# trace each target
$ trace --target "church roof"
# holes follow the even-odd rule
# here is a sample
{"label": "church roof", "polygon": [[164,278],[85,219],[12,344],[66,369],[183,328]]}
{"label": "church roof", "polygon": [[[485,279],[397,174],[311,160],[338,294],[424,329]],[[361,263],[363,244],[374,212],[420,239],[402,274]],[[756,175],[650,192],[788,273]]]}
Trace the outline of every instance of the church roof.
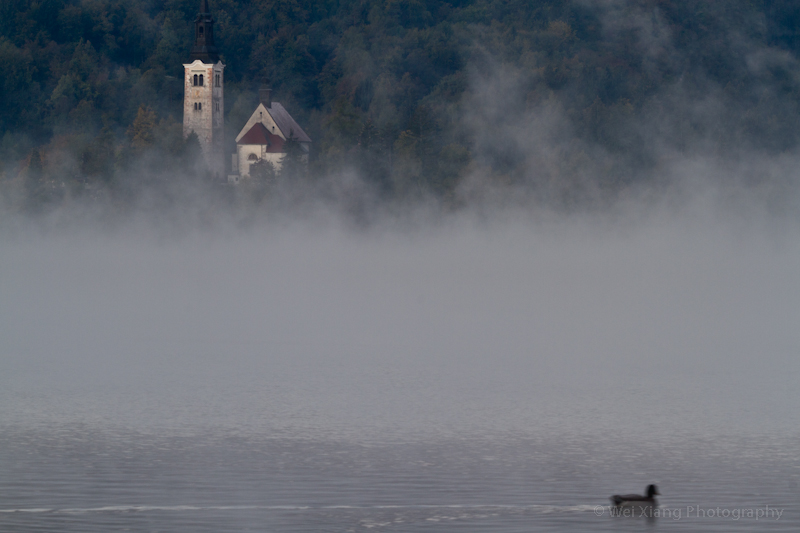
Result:
{"label": "church roof", "polygon": [[272,102],[268,110],[269,113],[281,131],[287,139],[293,137],[299,142],[312,142],[308,136],[280,103]]}
{"label": "church roof", "polygon": [[268,137],[269,133],[262,123],[258,122],[238,141],[238,144],[268,145],[269,143]]}
{"label": "church roof", "polygon": [[236,143],[242,145],[258,145],[267,146],[267,152],[282,152],[284,142],[282,138],[269,132],[265,126],[259,122],[251,126],[250,130]]}
{"label": "church roof", "polygon": [[244,137],[251,132],[254,125],[258,123],[264,125],[267,132],[285,139],[293,138],[306,146],[312,142],[310,138],[296,122],[280,103],[274,102],[268,107],[262,102],[258,105],[248,121],[240,131],[236,138],[236,142],[241,144]]}

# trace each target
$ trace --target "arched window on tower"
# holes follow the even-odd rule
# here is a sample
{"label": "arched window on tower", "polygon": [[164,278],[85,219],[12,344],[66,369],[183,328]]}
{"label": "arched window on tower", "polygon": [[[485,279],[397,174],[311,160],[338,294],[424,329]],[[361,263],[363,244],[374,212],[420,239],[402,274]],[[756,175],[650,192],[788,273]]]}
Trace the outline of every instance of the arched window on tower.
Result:
{"label": "arched window on tower", "polygon": [[220,87],[221,85],[220,79],[220,75],[218,74],[216,74],[215,77],[215,85],[216,87]]}
{"label": "arched window on tower", "polygon": [[199,26],[199,35],[202,37],[204,34],[204,28],[203,26]]}
{"label": "arched window on tower", "polygon": [[204,77],[201,73],[201,75],[199,75],[199,86],[203,86],[204,84]]}
{"label": "arched window on tower", "polygon": [[256,161],[258,160],[258,156],[256,154],[252,153],[248,156],[248,161]]}

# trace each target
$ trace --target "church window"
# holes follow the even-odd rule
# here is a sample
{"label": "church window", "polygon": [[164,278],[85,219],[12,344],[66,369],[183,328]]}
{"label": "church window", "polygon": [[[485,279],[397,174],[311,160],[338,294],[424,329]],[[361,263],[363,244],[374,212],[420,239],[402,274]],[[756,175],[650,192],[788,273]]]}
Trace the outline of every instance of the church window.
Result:
{"label": "church window", "polygon": [[193,77],[193,85],[196,86],[198,85],[198,76],[196,73]]}
{"label": "church window", "polygon": [[216,87],[220,87],[221,85],[220,80],[220,76],[218,73],[215,77],[215,85]]}
{"label": "church window", "polygon": [[204,84],[204,77],[201,73],[201,75],[199,75],[199,86],[203,86]]}
{"label": "church window", "polygon": [[203,26],[199,26],[199,32],[200,36],[203,36],[204,32],[204,28]]}
{"label": "church window", "polygon": [[198,110],[201,111],[202,111],[202,103],[198,103]]}
{"label": "church window", "polygon": [[248,157],[248,161],[254,161],[258,160],[258,158],[256,154],[251,153]]}

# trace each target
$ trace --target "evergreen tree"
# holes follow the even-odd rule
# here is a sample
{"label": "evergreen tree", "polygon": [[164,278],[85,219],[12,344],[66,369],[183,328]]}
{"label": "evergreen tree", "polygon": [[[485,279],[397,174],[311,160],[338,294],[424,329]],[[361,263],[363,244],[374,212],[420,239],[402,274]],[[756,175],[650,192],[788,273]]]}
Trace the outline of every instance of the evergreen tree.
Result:
{"label": "evergreen tree", "polygon": [[260,159],[250,165],[250,177],[254,185],[265,188],[271,187],[274,184],[277,174],[275,167],[271,162],[264,159]]}
{"label": "evergreen tree", "polygon": [[307,165],[306,158],[302,146],[294,135],[294,131],[292,129],[283,145],[285,153],[283,157],[279,175],[281,179],[292,181],[306,177]]}
{"label": "evergreen tree", "polygon": [[386,193],[390,191],[391,151],[387,142],[387,132],[379,130],[370,118],[364,125],[359,138],[358,167],[361,174],[365,179],[377,185],[380,190]]}
{"label": "evergreen tree", "polygon": [[80,159],[80,172],[87,178],[98,178],[104,181],[110,181],[113,174],[114,166],[114,158],[115,154],[114,147],[115,138],[110,127],[107,126],[102,129],[100,133],[86,148],[83,152]]}
{"label": "evergreen tree", "polygon": [[200,143],[198,135],[192,130],[189,135],[185,138],[180,154],[185,166],[188,166],[199,160],[203,160],[203,156],[202,147]]}
{"label": "evergreen tree", "polygon": [[[244,114],[251,112],[257,96],[246,88],[270,65],[277,94],[314,139],[315,166],[322,172],[355,166],[379,184],[390,174],[394,194],[415,187],[444,196],[455,188],[472,159],[498,176],[521,178],[541,171],[528,152],[537,151],[525,119],[537,108],[557,109],[571,140],[550,151],[555,176],[577,175],[585,164],[580,146],[590,145],[614,160],[614,171],[590,168],[596,186],[604,184],[602,174],[642,176],[636,169],[658,168],[663,148],[690,153],[702,146],[735,152],[741,146],[770,153],[792,153],[800,143],[800,79],[795,75],[800,49],[797,2],[732,0],[726,3],[646,0],[622,3],[500,0],[390,0],[383,3],[214,0],[209,5],[218,23],[216,39],[226,65],[227,103]],[[48,155],[52,142],[92,177],[108,175],[105,154],[120,153],[122,164],[145,151],[164,151],[155,116],[182,116],[182,62],[188,59],[197,0],[37,0],[0,0],[0,138],[29,139]],[[27,141],[15,149],[4,139],[2,148],[9,167],[24,168],[31,148]],[[284,176],[293,178],[306,172],[295,149],[288,140]],[[657,123],[655,143],[640,126]],[[100,139],[101,121],[114,135]],[[165,150],[174,156],[180,144],[176,141]],[[711,97],[716,105],[693,105]],[[234,120],[225,125],[237,130],[242,123]],[[95,139],[87,150],[85,139]]]}
{"label": "evergreen tree", "polygon": [[33,149],[29,157],[29,162],[25,174],[25,182],[26,204],[29,210],[35,211],[40,209],[46,204],[51,201],[53,196],[50,185],[46,179],[44,172],[41,155],[39,149]]}
{"label": "evergreen tree", "polygon": [[260,159],[250,165],[250,179],[241,184],[249,194],[251,199],[258,203],[262,201],[273,192],[277,179],[277,173],[274,165],[270,162],[264,159]]}
{"label": "evergreen tree", "polygon": [[139,108],[136,118],[128,130],[127,134],[134,152],[140,153],[153,146],[155,138],[156,116],[154,111],[149,107],[142,105]]}
{"label": "evergreen tree", "polygon": [[207,163],[197,134],[193,130],[185,139],[180,159],[181,163],[181,172],[191,179],[198,177],[205,181],[211,178]]}

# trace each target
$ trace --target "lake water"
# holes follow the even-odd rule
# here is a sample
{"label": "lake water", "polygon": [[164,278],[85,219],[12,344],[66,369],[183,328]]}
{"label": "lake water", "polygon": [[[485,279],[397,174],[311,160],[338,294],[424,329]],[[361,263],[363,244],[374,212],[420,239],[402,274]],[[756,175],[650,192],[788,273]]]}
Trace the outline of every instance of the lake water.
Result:
{"label": "lake water", "polygon": [[[540,229],[514,224],[497,229],[445,228],[426,236],[368,235],[289,229],[245,236],[160,241],[80,235],[3,241],[0,275],[0,531],[110,532],[344,531],[797,531],[800,526],[800,333],[800,249],[796,240],[703,227],[696,231],[653,224],[625,232],[594,230],[581,226]],[[642,491],[655,482],[662,493],[657,519],[610,516],[609,495]]]}
{"label": "lake water", "polygon": [[[81,426],[49,429],[3,432],[0,531],[441,531],[629,531],[652,530],[699,531],[796,531],[800,522],[798,507],[798,439],[683,439],[679,442],[615,442],[613,436],[594,438],[575,436],[539,439],[497,435],[492,439],[460,439],[399,443],[360,443],[332,440],[306,440],[210,431],[170,436],[94,430]],[[641,492],[648,480],[660,483],[662,515],[654,519],[610,516],[607,495],[621,490]]]}

